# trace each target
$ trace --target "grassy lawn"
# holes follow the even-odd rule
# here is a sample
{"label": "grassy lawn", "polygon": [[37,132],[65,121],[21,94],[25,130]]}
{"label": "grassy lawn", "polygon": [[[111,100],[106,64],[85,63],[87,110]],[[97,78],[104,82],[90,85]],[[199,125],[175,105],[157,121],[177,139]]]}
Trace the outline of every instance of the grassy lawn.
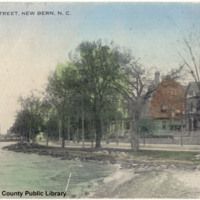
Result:
{"label": "grassy lawn", "polygon": [[200,164],[200,161],[197,160],[196,161],[195,156],[199,154],[198,152],[194,152],[176,151],[166,151],[144,150],[140,150],[138,151],[133,151],[132,154],[133,155],[136,157],[141,157],[154,159],[165,160],[169,160],[186,161],[193,162],[197,164]]}

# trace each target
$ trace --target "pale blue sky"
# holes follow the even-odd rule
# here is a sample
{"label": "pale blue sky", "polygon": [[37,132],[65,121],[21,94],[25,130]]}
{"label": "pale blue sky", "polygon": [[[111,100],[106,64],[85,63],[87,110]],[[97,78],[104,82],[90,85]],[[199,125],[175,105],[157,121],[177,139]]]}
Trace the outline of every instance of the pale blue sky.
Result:
{"label": "pale blue sky", "polygon": [[178,66],[181,60],[178,53],[184,54],[182,47],[181,40],[185,37],[192,33],[199,35],[200,31],[200,4],[182,3],[31,3],[27,4],[23,3],[0,3],[0,12],[7,11],[36,11],[70,11],[71,15],[67,16],[0,16],[0,67],[1,71],[0,86],[0,122],[3,133],[12,125],[17,107],[17,98],[21,95],[25,95],[29,94],[31,89],[37,89],[41,90],[46,82],[49,72],[53,70],[58,62],[65,62],[68,58],[69,51],[74,50],[79,43],[83,40],[93,41],[98,39],[113,40],[122,47],[128,48],[132,49],[134,56],[140,60],[144,67],[150,67],[155,66],[160,70],[166,71]]}

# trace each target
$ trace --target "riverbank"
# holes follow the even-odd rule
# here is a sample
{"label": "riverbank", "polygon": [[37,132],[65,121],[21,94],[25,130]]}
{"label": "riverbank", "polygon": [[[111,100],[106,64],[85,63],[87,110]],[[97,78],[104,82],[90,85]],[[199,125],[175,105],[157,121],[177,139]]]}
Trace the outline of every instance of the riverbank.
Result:
{"label": "riverbank", "polygon": [[17,144],[12,144],[3,148],[10,151],[27,153],[29,154],[34,153],[34,154],[50,156],[54,157],[58,157],[64,160],[74,160],[89,161],[87,160],[99,161],[106,164],[106,163],[117,164],[115,163],[121,164],[125,167],[130,168],[131,164],[149,164],[160,165],[164,164],[169,166],[172,165],[188,167],[196,168],[200,168],[200,152],[173,151],[151,150],[146,150],[132,151],[127,149],[107,148],[98,149],[92,148],[65,148],[50,146],[41,145],[37,144],[33,144],[23,143],[25,144],[15,143]]}
{"label": "riverbank", "polygon": [[91,192],[83,194],[83,198],[200,198],[200,162],[198,159],[199,152],[176,152],[154,151],[147,151],[143,150],[138,152],[133,152],[129,150],[109,149],[103,149],[99,150],[95,149],[87,148],[82,149],[78,148],[67,148],[63,149],[59,147],[48,147],[37,144],[33,146],[26,144],[21,145],[19,144],[13,144],[3,148],[10,151],[21,152],[30,154],[34,153],[35,154],[57,157],[63,160],[78,160],[86,162],[92,160],[104,164],[112,164],[117,170],[104,179],[104,181]]}

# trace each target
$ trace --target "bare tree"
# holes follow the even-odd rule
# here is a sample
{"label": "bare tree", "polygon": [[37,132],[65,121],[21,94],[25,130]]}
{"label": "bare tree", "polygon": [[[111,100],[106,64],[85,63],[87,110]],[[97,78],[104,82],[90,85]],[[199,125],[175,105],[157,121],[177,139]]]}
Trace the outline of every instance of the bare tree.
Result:
{"label": "bare tree", "polygon": [[182,66],[184,66],[186,72],[189,72],[196,83],[199,90],[200,92],[200,83],[199,85],[200,79],[200,41],[198,37],[195,37],[191,34],[188,38],[184,38],[183,41],[183,47],[185,54],[186,55],[184,55],[180,53],[179,54],[181,58],[182,62]]}
{"label": "bare tree", "polygon": [[122,84],[117,85],[118,90],[120,91],[124,98],[128,109],[129,113],[128,113],[131,120],[131,148],[137,150],[139,149],[139,139],[138,124],[142,114],[144,112],[149,99],[154,91],[156,87],[156,84],[154,80],[150,77],[148,71],[143,68],[135,58],[133,58],[131,63],[123,67],[124,75],[124,80]]}
{"label": "bare tree", "polygon": [[[158,75],[159,77],[159,72],[156,72],[156,68],[147,70],[147,68],[143,68],[139,62],[133,57],[131,63],[123,67],[124,75],[124,80],[123,84],[117,86],[118,90],[120,91],[124,98],[129,112],[129,116],[131,120],[131,148],[137,150],[139,149],[139,121],[142,117],[146,117],[150,101],[150,98],[158,86],[159,80]],[[183,64],[179,68],[173,69],[165,75],[164,74],[163,78],[169,77],[175,79],[177,79],[181,77],[181,73],[183,68]],[[153,74],[152,71],[155,71],[155,79],[149,74]]]}

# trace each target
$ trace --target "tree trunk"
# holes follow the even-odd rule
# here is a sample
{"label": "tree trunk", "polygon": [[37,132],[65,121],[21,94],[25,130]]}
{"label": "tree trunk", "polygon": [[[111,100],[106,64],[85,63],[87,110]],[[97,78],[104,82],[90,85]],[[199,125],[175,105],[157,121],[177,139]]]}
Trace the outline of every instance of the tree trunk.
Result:
{"label": "tree trunk", "polygon": [[182,120],[181,121],[181,148],[183,145],[183,133]]}
{"label": "tree trunk", "polygon": [[95,118],[95,122],[96,134],[96,148],[101,148],[101,121],[99,115],[98,117],[98,113]]}
{"label": "tree trunk", "polygon": [[77,142],[76,141],[76,128],[74,128],[73,133],[73,143]]}
{"label": "tree trunk", "polygon": [[32,143],[32,131],[30,126],[29,131],[29,142]]}
{"label": "tree trunk", "polygon": [[68,117],[68,124],[67,122],[68,126],[67,124],[68,132],[67,130],[68,134],[67,132],[68,136],[68,143],[70,143],[70,117]]}
{"label": "tree trunk", "polygon": [[143,145],[145,145],[145,141],[146,137],[145,139],[146,136],[144,131],[143,136]]}
{"label": "tree trunk", "polygon": [[62,126],[62,148],[65,148],[65,123],[63,119]]}
{"label": "tree trunk", "polygon": [[59,131],[58,129],[59,133],[59,142],[61,140],[62,128],[62,123],[60,119],[58,121],[58,127]]}
{"label": "tree trunk", "polygon": [[[47,135],[46,146],[48,146],[49,138],[49,133],[48,124],[47,122],[46,132],[47,130]],[[48,117],[47,116],[47,118],[48,118]]]}
{"label": "tree trunk", "polygon": [[140,115],[136,115],[135,120],[135,127],[134,125],[135,131],[134,130],[135,134],[135,138],[134,142],[135,150],[138,151],[139,149],[140,142],[139,139],[138,127],[139,117],[138,116]]}
{"label": "tree trunk", "polygon": [[137,152],[139,149],[139,136],[137,132],[135,132],[134,146],[134,148]]}
{"label": "tree trunk", "polygon": [[84,149],[85,145],[85,141],[84,128],[84,105],[82,100],[82,146]]}
{"label": "tree trunk", "polygon": [[27,142],[30,143],[30,135],[28,131],[26,132]]}
{"label": "tree trunk", "polygon": [[132,135],[131,140],[131,149],[133,150],[137,150],[135,151],[139,150],[139,142],[138,127],[138,119],[134,119],[134,120],[131,124],[131,137]]}
{"label": "tree trunk", "polygon": [[80,128],[77,128],[77,133],[76,131],[77,135],[76,134],[77,143],[81,142],[80,141]]}
{"label": "tree trunk", "polygon": [[134,150],[134,124],[132,119],[130,123],[131,139],[131,150]]}
{"label": "tree trunk", "polygon": [[95,128],[94,130],[94,123],[92,120],[90,124],[91,128],[90,126],[91,132],[91,148],[94,148],[94,134],[95,136],[94,132]]}
{"label": "tree trunk", "polygon": [[62,148],[65,148],[65,144],[64,131],[61,133],[63,133],[62,137],[63,135],[62,140]]}
{"label": "tree trunk", "polygon": [[32,144],[35,144],[36,140],[36,135],[38,135],[34,133],[32,136],[33,140],[32,138]]}
{"label": "tree trunk", "polygon": [[118,124],[116,119],[115,122],[115,127],[116,141],[117,146],[119,142],[118,139]]}
{"label": "tree trunk", "polygon": [[100,111],[97,106],[98,105],[97,101],[98,103],[97,91],[95,87],[94,98],[94,122],[95,126],[96,138],[96,148],[101,148],[101,134],[102,136],[101,129],[101,124],[100,115]]}
{"label": "tree trunk", "polygon": [[107,127],[106,131],[107,129],[106,134],[106,144],[109,144],[109,137],[110,129],[110,125],[109,121],[107,121],[107,124],[106,129]]}
{"label": "tree trunk", "polygon": [[46,146],[48,146],[49,138],[49,132],[47,135]]}

